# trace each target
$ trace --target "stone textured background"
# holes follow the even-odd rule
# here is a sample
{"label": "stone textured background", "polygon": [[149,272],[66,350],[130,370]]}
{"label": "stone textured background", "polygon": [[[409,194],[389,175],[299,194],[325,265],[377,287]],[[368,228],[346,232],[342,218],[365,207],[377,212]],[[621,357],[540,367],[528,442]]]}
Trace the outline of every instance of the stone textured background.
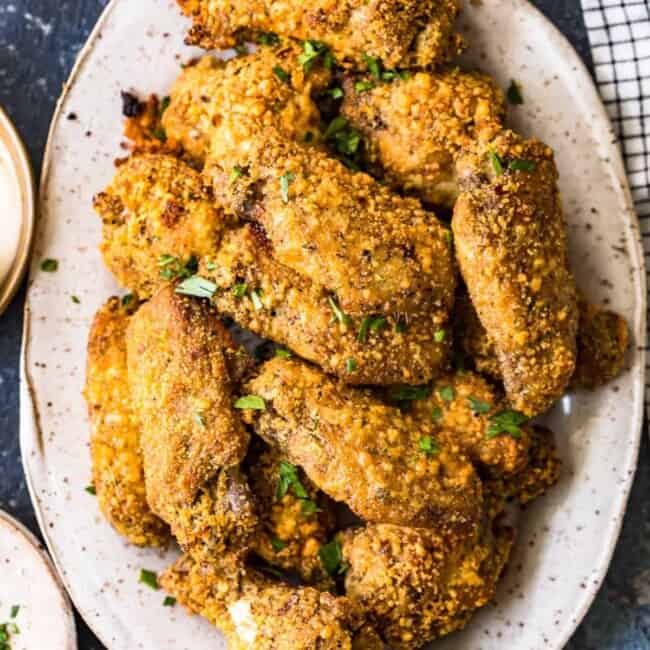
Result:
{"label": "stone textured background", "polygon": [[[7,110],[25,139],[38,175],[53,108],[76,56],[107,0],[0,0],[0,104]],[[650,448],[644,438],[639,469],[620,541],[609,574],[593,607],[567,648],[571,650],[650,650],[650,500]],[[0,319],[0,508],[7,510],[38,534],[38,529],[24,480],[18,444],[18,363],[22,324],[23,289],[9,309]],[[591,61],[579,0],[533,0],[535,4],[563,31],[590,67]],[[99,650],[103,647],[79,620],[79,650]]]}

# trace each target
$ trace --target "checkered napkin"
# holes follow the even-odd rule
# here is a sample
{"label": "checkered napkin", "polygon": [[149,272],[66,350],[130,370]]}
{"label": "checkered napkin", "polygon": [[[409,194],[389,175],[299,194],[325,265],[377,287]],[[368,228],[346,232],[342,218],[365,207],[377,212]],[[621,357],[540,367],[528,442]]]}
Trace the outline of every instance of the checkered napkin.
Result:
{"label": "checkered napkin", "polygon": [[[618,135],[622,147],[633,197],[641,225],[647,267],[650,273],[650,0],[582,0],[585,21],[591,45],[597,83],[603,99]],[[650,409],[650,384],[646,384],[646,401]]]}

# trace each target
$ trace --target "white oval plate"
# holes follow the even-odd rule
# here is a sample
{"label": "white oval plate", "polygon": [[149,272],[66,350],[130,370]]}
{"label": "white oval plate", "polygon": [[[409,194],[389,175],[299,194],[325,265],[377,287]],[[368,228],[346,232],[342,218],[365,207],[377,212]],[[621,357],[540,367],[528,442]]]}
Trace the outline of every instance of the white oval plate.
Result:
{"label": "white oval plate", "polygon": [[[162,569],[173,558],[128,547],[100,517],[94,500],[83,490],[90,476],[86,411],[82,397],[87,332],[94,312],[117,287],[102,264],[97,250],[101,227],[91,208],[92,197],[114,174],[113,160],[121,155],[120,89],[165,93],[179,72],[179,63],[198,53],[181,45],[186,25],[173,0],[112,0],[71,76],[52,127],[42,180],[41,213],[25,319],[21,443],[31,494],[52,554],[78,609],[105,644],[112,649],[190,650],[225,647],[211,626],[175,608],[162,608],[163,595],[138,584],[139,568]],[[637,344],[630,354],[629,370],[605,390],[565,397],[550,416],[566,466],[561,485],[524,513],[515,557],[498,593],[498,603],[482,612],[466,631],[437,644],[437,648],[484,650],[560,649],[571,635],[599,588],[616,542],[636,464],[642,414],[645,314],[645,280],[638,228],[614,135],[589,75],[568,43],[540,13],[524,0],[486,0],[468,5],[461,21],[472,45],[470,60],[496,76],[505,88],[513,77],[521,83],[526,103],[512,110],[511,123],[523,132],[537,135],[556,149],[570,234],[572,258],[581,284],[595,300],[606,301],[627,317]],[[38,262],[46,256],[60,260],[58,273],[41,273]]]}

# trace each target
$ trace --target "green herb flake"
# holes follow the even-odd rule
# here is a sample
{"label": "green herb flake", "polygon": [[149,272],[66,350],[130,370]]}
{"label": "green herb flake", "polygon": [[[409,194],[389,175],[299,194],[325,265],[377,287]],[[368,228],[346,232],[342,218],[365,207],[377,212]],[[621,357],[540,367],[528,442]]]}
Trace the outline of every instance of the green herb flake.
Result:
{"label": "green herb flake", "polygon": [[71,300],[74,304],[78,304],[77,305],[81,303],[80,299],[75,295],[71,295]]}
{"label": "green herb flake", "polygon": [[176,293],[183,295],[211,299],[217,291],[218,287],[215,283],[200,276],[196,275],[181,282],[176,288]]}
{"label": "green herb flake", "polygon": [[321,511],[315,502],[309,499],[302,499],[301,506],[303,514],[309,515],[314,514]]}
{"label": "green herb flake", "polygon": [[268,32],[262,32],[258,37],[258,41],[261,45],[270,46],[274,46],[279,44],[280,40],[276,33]]}
{"label": "green herb flake", "polygon": [[159,108],[159,115],[162,117],[166,111],[169,107],[171,102],[171,100],[169,96],[165,96],[161,101]]}
{"label": "green herb flake", "polygon": [[474,414],[483,414],[487,413],[491,410],[492,406],[488,403],[482,401],[471,395],[467,398],[470,408]]}
{"label": "green herb flake", "polygon": [[374,82],[368,81],[357,81],[355,84],[355,91],[359,94],[372,90],[375,86]]}
{"label": "green herb flake", "polygon": [[262,397],[254,395],[246,395],[248,396],[243,396],[237,399],[234,405],[236,409],[251,410],[266,410],[266,405],[265,401]]}
{"label": "green herb flake", "polygon": [[13,605],[11,608],[10,613],[10,617],[11,619],[15,619],[18,615],[20,610],[20,605]]}
{"label": "green herb flake", "polygon": [[284,204],[289,203],[289,186],[296,178],[295,174],[291,172],[287,172],[280,177],[281,194]]}
{"label": "green herb flake", "polygon": [[276,499],[279,500],[283,498],[291,488],[295,496],[301,499],[308,499],[309,495],[299,479],[297,467],[286,461],[281,461],[279,468],[279,480],[276,492]]}
{"label": "green herb flake", "polygon": [[163,602],[163,606],[166,607],[171,607],[175,606],[177,601],[176,598],[170,596],[166,596]]}
{"label": "green herb flake", "polygon": [[158,590],[159,588],[157,576],[155,572],[144,569],[141,569],[139,580],[140,584],[144,584],[154,590]]}
{"label": "green herb flake", "polygon": [[344,97],[344,92],[342,88],[338,87],[335,87],[330,89],[326,90],[324,94],[329,96],[333,98],[334,99],[340,99]]}
{"label": "green herb flake", "polygon": [[95,495],[97,494],[95,486],[91,484],[92,485],[89,485],[84,488],[87,493],[93,496],[97,496]]}
{"label": "green herb flake", "polygon": [[454,400],[455,396],[455,391],[451,385],[447,385],[442,387],[438,389],[438,393],[441,398],[446,401],[450,402]]}
{"label": "green herb flake", "polygon": [[382,317],[376,317],[371,320],[370,325],[370,329],[373,333],[377,333],[382,329],[387,326],[387,322],[386,318]]}
{"label": "green herb flake", "polygon": [[393,389],[390,394],[392,399],[398,401],[412,401],[426,399],[431,395],[431,388],[428,386],[415,386],[405,385]]}
{"label": "green herb flake", "polygon": [[203,428],[207,427],[206,426],[206,423],[203,414],[200,412],[195,412],[193,416],[193,418],[197,425]]}
{"label": "green herb flake", "polygon": [[303,43],[303,52],[298,58],[298,62],[302,65],[305,72],[309,72],[316,61],[319,57],[323,56],[323,66],[330,70],[334,63],[334,59],[327,46],[321,42],[313,40],[305,40]]}
{"label": "green herb flake", "polygon": [[236,165],[232,168],[230,176],[230,183],[232,184],[236,182],[242,175],[243,177],[244,172],[243,168],[237,165]]}
{"label": "green herb flake", "polygon": [[59,264],[58,260],[50,258],[42,260],[40,267],[42,271],[47,272],[55,272],[59,269]]}
{"label": "green herb flake", "polygon": [[408,323],[403,319],[398,319],[395,324],[395,325],[394,329],[396,333],[405,333],[408,327]]}
{"label": "green herb flake", "polygon": [[498,154],[493,150],[489,150],[489,158],[492,165],[494,171],[497,177],[502,176],[504,171],[502,162]]}
{"label": "green herb flake", "polygon": [[170,280],[191,278],[198,271],[198,261],[196,257],[192,256],[185,262],[171,255],[160,255],[158,263],[161,270],[160,275],[163,279]]}
{"label": "green herb flake", "polygon": [[254,307],[256,311],[260,311],[260,310],[264,309],[264,305],[261,299],[261,290],[254,290],[250,292],[250,297]]}
{"label": "green herb flake", "polygon": [[165,129],[161,126],[158,127],[152,131],[152,134],[155,138],[164,143],[167,141],[167,135]]}
{"label": "green herb flake", "polygon": [[331,296],[328,296],[328,301],[332,310],[334,314],[334,319],[340,323],[346,326],[351,325],[351,318],[341,310],[335,299]]}
{"label": "green herb flake", "polygon": [[232,290],[233,295],[238,298],[243,298],[247,293],[248,288],[247,284],[243,283],[233,285]]}
{"label": "green herb flake", "polygon": [[271,538],[271,545],[275,553],[279,553],[280,552],[287,547],[287,543],[283,541],[276,537]]}
{"label": "green herb flake", "polygon": [[357,361],[353,358],[351,358],[346,361],[346,370],[349,374],[350,373],[354,372],[357,368]]}
{"label": "green herb flake", "polygon": [[443,413],[441,408],[439,407],[433,407],[432,411],[431,412],[431,417],[433,421],[438,421],[443,418]]}
{"label": "green herb flake", "polygon": [[357,337],[358,342],[365,342],[367,339],[370,326],[372,320],[371,317],[364,317],[361,324]]}
{"label": "green herb flake", "polygon": [[285,71],[282,67],[278,66],[273,66],[272,70],[275,76],[283,83],[290,84],[291,79],[290,74]]}
{"label": "green herb flake", "polygon": [[507,169],[514,171],[522,171],[531,172],[536,170],[537,166],[535,162],[533,161],[522,159],[515,159],[510,162]]}
{"label": "green herb flake", "polygon": [[490,422],[486,434],[486,439],[492,439],[503,433],[507,433],[512,437],[516,439],[521,438],[522,434],[521,425],[527,422],[529,418],[518,411],[506,410],[492,416],[489,420]]}
{"label": "green herb flake", "polygon": [[319,551],[319,556],[322,564],[326,571],[332,576],[344,573],[347,569],[342,562],[343,559],[341,545],[336,539],[326,544],[322,545]]}
{"label": "green herb flake", "polygon": [[440,450],[438,446],[434,440],[431,436],[424,436],[420,438],[418,445],[420,449],[425,455],[430,456],[437,454]]}
{"label": "green herb flake", "polygon": [[129,293],[129,294],[124,295],[121,300],[121,303],[123,307],[128,307],[133,302],[134,298],[135,298],[133,294]]}
{"label": "green herb flake", "polygon": [[510,85],[507,91],[507,98],[509,103],[513,105],[520,105],[524,104],[523,96],[520,85],[515,80],[511,80]]}
{"label": "green herb flake", "polygon": [[376,58],[363,53],[362,55],[362,59],[365,64],[372,75],[375,79],[380,80],[382,75],[382,68],[380,60]]}
{"label": "green herb flake", "polygon": [[286,349],[282,348],[276,348],[275,352],[275,356],[282,359],[291,359],[293,355],[292,352]]}
{"label": "green herb flake", "polygon": [[446,330],[444,329],[439,329],[441,330],[437,330],[434,334],[434,341],[437,343],[441,343],[445,340],[446,336]]}
{"label": "green herb flake", "polygon": [[346,128],[348,124],[348,120],[345,118],[340,116],[336,116],[330,123],[324,134],[325,139],[330,139],[337,133],[341,131]]}

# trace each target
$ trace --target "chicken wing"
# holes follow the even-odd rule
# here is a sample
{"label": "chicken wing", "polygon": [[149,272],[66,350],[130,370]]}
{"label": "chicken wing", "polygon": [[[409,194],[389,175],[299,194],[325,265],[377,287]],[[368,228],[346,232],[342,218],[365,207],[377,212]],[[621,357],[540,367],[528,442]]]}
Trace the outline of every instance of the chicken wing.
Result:
{"label": "chicken wing", "polygon": [[127,332],[128,376],[135,412],[139,414],[142,430],[141,438],[148,501],[154,512],[169,524],[176,538],[184,548],[204,547],[211,553],[231,544],[243,545],[258,525],[254,505],[246,481],[237,468],[247,452],[249,436],[233,407],[232,380],[225,350],[235,347],[227,331],[208,304],[178,295],[171,286],[163,289],[141,308],[132,319]]}
{"label": "chicken wing", "polygon": [[[320,114],[311,97],[328,85],[332,73],[321,65],[306,70],[298,60],[302,49],[297,45],[288,43],[278,48],[261,47],[257,52],[224,62],[208,56],[184,69],[171,90],[169,105],[163,115],[163,125],[168,138],[180,142],[189,155],[201,164],[204,160],[215,129],[224,119],[228,119],[236,128],[244,133],[258,132],[267,126],[273,125],[287,138],[303,141],[309,132],[316,139],[320,133]],[[212,142],[213,151],[219,156],[219,143]]]}
{"label": "chicken wing", "polygon": [[420,72],[405,78],[396,77],[391,83],[381,83],[350,75],[344,82],[345,96],[340,112],[364,137],[364,156],[369,167],[390,186],[416,196],[428,203],[452,207],[458,195],[458,184],[454,162],[461,150],[471,147],[477,141],[491,140],[501,130],[505,114],[505,100],[502,92],[491,78],[485,75],[453,69],[435,74]]}
{"label": "chicken wing", "polygon": [[383,645],[374,632],[366,623],[358,605],[345,598],[322,592],[310,587],[296,587],[269,579],[257,571],[247,568],[231,557],[220,558],[219,562],[200,563],[190,556],[183,556],[160,577],[160,585],[190,611],[206,618],[223,632],[228,640],[230,650],[354,650],[382,650]]}
{"label": "chicken wing", "polygon": [[137,307],[137,301],[123,303],[120,298],[111,298],[96,314],[90,333],[88,345],[87,375],[85,393],[91,425],[91,453],[93,469],[93,482],[101,512],[119,533],[138,546],[153,546],[164,547],[170,542],[169,527],[150,510],[146,499],[142,457],[140,450],[140,424],[132,408],[127,376],[126,332],[130,317]]}
{"label": "chicken wing", "polygon": [[[226,209],[241,219],[253,221],[262,229],[271,244],[274,258],[282,265],[321,285],[335,296],[344,312],[355,317],[400,312],[413,317],[433,311],[449,312],[454,300],[455,283],[450,234],[431,213],[425,212],[417,201],[397,196],[366,175],[355,173],[320,151],[305,148],[284,139],[272,128],[245,142],[238,142],[231,154],[223,159],[212,157],[206,164],[206,175],[212,179],[215,196]],[[229,182],[232,165],[246,171],[233,182]]]}
{"label": "chicken wing", "polygon": [[482,501],[480,482],[471,464],[455,445],[441,444],[434,454],[425,453],[421,445],[432,429],[395,408],[387,407],[366,392],[342,386],[317,369],[298,361],[274,359],[265,364],[259,375],[249,382],[245,390],[264,399],[265,409],[245,412],[257,433],[291,462],[301,467],[314,483],[334,500],[345,502],[356,514],[369,521],[428,527],[437,526],[470,530],[476,522]]}
{"label": "chicken wing", "polygon": [[544,412],[562,395],[575,369],[578,315],[576,286],[568,262],[566,227],[562,213],[557,183],[557,171],[550,148],[536,140],[523,140],[513,132],[504,132],[493,141],[462,157],[457,165],[461,194],[455,206],[452,224],[456,246],[456,254],[462,274],[479,317],[495,347],[508,399],[515,409],[531,416]]}
{"label": "chicken wing", "polygon": [[494,599],[497,582],[509,557],[514,537],[513,530],[488,523],[475,535],[464,538],[448,537],[438,531],[381,524],[347,532],[342,535],[342,556],[348,568],[345,579],[346,595],[360,604],[374,627],[393,650],[410,650],[423,647],[428,642],[464,627],[476,611]]}
{"label": "chicken wing", "polygon": [[381,59],[388,68],[422,66],[431,66],[448,60],[462,49],[462,40],[453,27],[459,8],[457,0],[346,0],[335,2],[331,0],[305,0],[299,4],[274,2],[270,0],[252,0],[236,3],[225,0],[178,0],[183,11],[194,20],[194,24],[188,35],[187,42],[207,49],[231,47],[262,32],[273,32],[282,36],[300,39],[315,39],[315,48],[321,43],[330,48],[339,63],[353,67],[363,66],[364,56]]}

